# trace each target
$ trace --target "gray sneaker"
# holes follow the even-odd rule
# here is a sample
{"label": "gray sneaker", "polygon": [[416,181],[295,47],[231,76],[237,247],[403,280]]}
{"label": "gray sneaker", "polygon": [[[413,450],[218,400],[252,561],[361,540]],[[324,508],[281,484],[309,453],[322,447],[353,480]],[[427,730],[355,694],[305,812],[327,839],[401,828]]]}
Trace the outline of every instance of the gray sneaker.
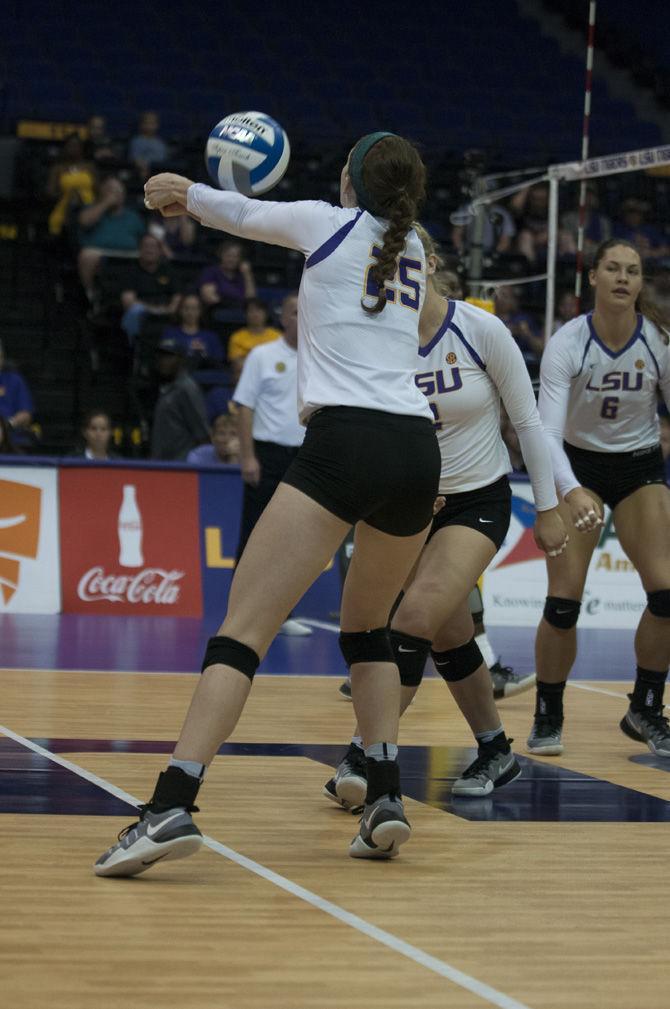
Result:
{"label": "gray sneaker", "polygon": [[670,757],[670,725],[667,718],[659,711],[645,710],[641,712],[633,711],[630,707],[620,723],[621,730],[632,739],[646,743],[650,751],[657,756]]}
{"label": "gray sneaker", "polygon": [[323,794],[346,810],[353,812],[360,812],[365,802],[367,790],[367,765],[364,750],[351,743],[345,756],[337,768],[335,776],[324,785]]}
{"label": "gray sneaker", "polygon": [[536,673],[521,674],[515,672],[512,667],[504,667],[497,660],[489,669],[492,683],[494,699],[499,700],[521,693],[533,687],[536,682]]}
{"label": "gray sneaker", "polygon": [[118,842],[108,849],[96,862],[93,868],[97,876],[122,877],[133,876],[143,872],[159,861],[180,859],[197,852],[203,844],[203,837],[187,811],[175,808],[159,813],[153,813],[141,807],[140,820],[130,825],[120,832]]}
{"label": "gray sneaker", "polygon": [[508,747],[507,752],[500,752],[499,745],[480,744],[477,758],[452,785],[452,795],[466,797],[480,797],[488,795],[494,790],[518,778],[521,774],[521,769],[514,755]]}
{"label": "gray sneaker", "polygon": [[562,721],[547,715],[538,715],[535,719],[531,733],[526,744],[528,752],[535,755],[559,755],[563,754],[562,735]]}
{"label": "gray sneaker", "polygon": [[365,806],[360,822],[359,832],[353,839],[349,848],[349,855],[354,858],[388,859],[396,857],[399,853],[399,846],[407,841],[411,834],[411,828],[405,817],[402,800],[394,796],[384,795],[371,804]]}

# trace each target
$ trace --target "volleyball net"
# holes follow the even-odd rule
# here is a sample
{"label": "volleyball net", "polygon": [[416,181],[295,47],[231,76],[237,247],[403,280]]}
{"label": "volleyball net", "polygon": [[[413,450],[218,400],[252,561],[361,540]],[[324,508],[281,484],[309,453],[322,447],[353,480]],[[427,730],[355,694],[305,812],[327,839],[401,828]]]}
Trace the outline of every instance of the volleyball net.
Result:
{"label": "volleyball net", "polygon": [[[484,176],[466,211],[473,223],[473,238],[470,250],[468,275],[470,294],[490,299],[501,286],[512,285],[520,290],[522,303],[532,302],[543,319],[544,340],[548,340],[554,328],[558,294],[575,289],[578,258],[579,196],[580,184],[587,183],[585,270],[590,264],[590,253],[599,242],[619,233],[642,236],[640,250],[647,275],[654,273],[663,256],[663,238],[670,247],[670,236],[664,236],[664,223],[670,220],[670,144],[641,150],[618,152],[586,160],[555,164],[526,173],[514,172]],[[487,255],[481,244],[481,237],[495,215],[494,208],[503,206],[516,195],[540,186],[546,193],[546,234],[539,227],[537,237],[540,254],[534,269],[531,262],[520,257]],[[521,273],[520,261],[525,264]]]}

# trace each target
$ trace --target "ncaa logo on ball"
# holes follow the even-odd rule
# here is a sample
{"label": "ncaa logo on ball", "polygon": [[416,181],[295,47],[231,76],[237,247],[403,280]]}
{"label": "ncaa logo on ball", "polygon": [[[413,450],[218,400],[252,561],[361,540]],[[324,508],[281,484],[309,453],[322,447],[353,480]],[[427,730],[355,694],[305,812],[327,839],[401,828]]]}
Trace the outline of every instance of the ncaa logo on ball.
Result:
{"label": "ncaa logo on ball", "polygon": [[288,166],[290,155],[290,145],[285,132],[277,122],[265,113],[255,112],[242,112],[227,116],[216,125],[211,132],[206,146],[205,159],[209,174],[214,183],[224,189],[233,190],[248,196],[259,195],[268,191],[280,181]]}

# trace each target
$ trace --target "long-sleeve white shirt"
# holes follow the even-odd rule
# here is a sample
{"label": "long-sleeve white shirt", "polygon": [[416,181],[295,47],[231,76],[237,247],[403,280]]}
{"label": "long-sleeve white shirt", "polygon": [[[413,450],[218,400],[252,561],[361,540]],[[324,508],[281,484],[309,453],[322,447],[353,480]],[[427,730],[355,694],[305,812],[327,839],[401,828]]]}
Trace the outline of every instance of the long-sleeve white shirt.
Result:
{"label": "long-sleeve white shirt", "polygon": [[415,230],[409,232],[384,310],[376,316],[365,312],[361,303],[375,258],[374,249],[381,246],[386,223],[359,209],[342,209],[317,201],[279,203],[249,199],[237,193],[217,191],[198,183],[188,188],[187,209],[205,224],[244,238],[276,244],[302,252],[306,260],[298,301],[298,413],[303,424],[320,407],[331,405],[363,407],[395,414],[430,416],[429,406],[414,384],[418,343],[418,321],[425,290],[425,255]]}
{"label": "long-sleeve white shirt", "polygon": [[542,358],[539,403],[540,414],[550,442],[556,484],[562,497],[580,485],[573,472],[562,441],[579,448],[599,452],[628,452],[652,446],[659,442],[659,425],[657,415],[657,396],[659,389],[666,403],[670,405],[670,352],[657,327],[642,315],[638,316],[636,329],[628,343],[616,353],[602,343],[593,325],[592,314],[587,314],[572,320],[560,328],[551,338]]}
{"label": "long-sleeve white shirt", "polygon": [[546,510],[556,506],[557,501],[548,442],[541,424],[530,379],[521,353],[508,329],[498,318],[481,309],[462,301],[449,301],[444,321],[431,341],[421,349],[416,382],[427,398],[435,421],[442,459],[440,493],[449,494],[465,492],[490,484],[512,470],[508,453],[500,432],[500,404],[501,400],[517,432],[538,510]]}

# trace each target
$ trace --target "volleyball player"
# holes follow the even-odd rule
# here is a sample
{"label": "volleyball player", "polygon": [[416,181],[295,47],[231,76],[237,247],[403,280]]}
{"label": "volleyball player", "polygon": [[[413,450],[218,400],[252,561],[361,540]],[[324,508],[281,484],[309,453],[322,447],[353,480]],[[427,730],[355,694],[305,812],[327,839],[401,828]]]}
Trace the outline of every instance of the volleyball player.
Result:
{"label": "volleyball player", "polygon": [[418,556],[429,529],[439,477],[439,452],[426,400],[414,383],[419,315],[425,292],[425,256],[413,226],[425,189],[425,169],[417,152],[408,141],[389,133],[373,133],[358,140],[341,172],[341,209],[322,202],[272,203],[216,190],[169,173],[156,176],[145,185],[146,203],[170,216],[187,211],[207,225],[239,237],[282,245],[302,252],[307,259],[299,294],[298,408],[307,430],[303,445],[253,531],[234,574],[226,620],[206,648],[203,671],[169,768],[160,774],[151,800],[140,808],[140,821],[130,826],[94,866],[98,875],[135,875],[160,859],[184,857],[198,849],[203,840],[190,815],[207,766],[237,723],[249,693],[255,671],[285,617],[331,559],[351,526],[356,523],[355,551],[342,600],[340,647],[352,674],[354,706],[364,740],[368,786],[364,818],[348,852],[353,857],[392,858],[411,834],[401,799],[396,747],[401,686],[386,624],[389,611]]}
{"label": "volleyball player", "polygon": [[[419,687],[429,652],[476,737],[479,755],[452,786],[454,795],[483,796],[521,774],[500,720],[491,689],[491,675],[475,639],[468,598],[472,588],[495,555],[507,533],[511,515],[510,460],[500,431],[500,402],[504,404],[518,435],[537,507],[534,535],[540,549],[558,555],[565,547],[567,535],[558,509],[549,447],[540,422],[532,385],[520,351],[506,326],[495,316],[463,301],[444,300],[434,280],[436,250],[425,230],[420,229],[427,257],[428,285],[420,322],[420,360],[415,382],[426,398],[433,416],[442,460],[439,491],[444,503],[436,514],[416,570],[391,620],[391,639],[401,675],[401,715]],[[358,730],[334,777],[324,785],[324,794],[347,808],[357,808],[365,798],[366,780],[361,741]]]}
{"label": "volleyball player", "polygon": [[604,502],[611,508],[620,544],[640,575],[648,600],[635,634],[636,677],[629,708],[620,724],[627,736],[644,743],[657,755],[670,757],[670,728],[663,714],[663,695],[670,657],[670,496],[665,481],[657,415],[658,392],[670,404],[670,357],[664,319],[645,299],[641,258],[635,246],[623,239],[611,239],[598,246],[589,278],[595,299],[594,311],[565,323],[551,339],[542,359],[539,410],[551,444],[553,464],[564,519],[582,534],[572,535],[566,552],[559,557],[547,557],[548,595],[536,639],[537,698],[534,724],[526,746],[534,755],[562,754],[563,692],[576,655],[576,628],[588,567],[598,540]]}

